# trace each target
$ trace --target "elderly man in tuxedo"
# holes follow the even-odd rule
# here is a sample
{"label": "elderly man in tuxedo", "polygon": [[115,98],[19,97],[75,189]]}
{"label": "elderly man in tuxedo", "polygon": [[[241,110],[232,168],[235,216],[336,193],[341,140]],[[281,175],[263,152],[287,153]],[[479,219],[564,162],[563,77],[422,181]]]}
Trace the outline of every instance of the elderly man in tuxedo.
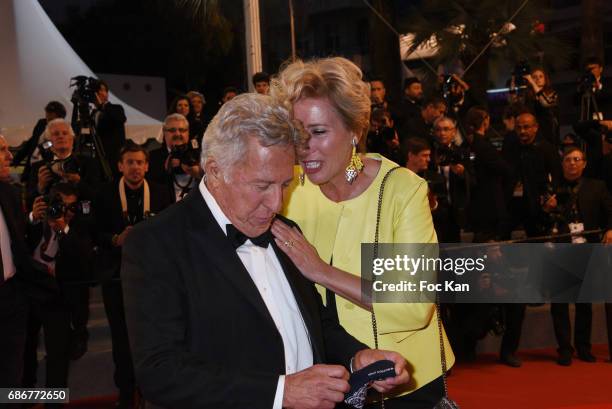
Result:
{"label": "elderly man in tuxedo", "polygon": [[[293,244],[276,240],[268,229],[281,208],[283,193],[292,180],[297,146],[306,135],[290,118],[289,112],[266,95],[244,94],[223,105],[204,134],[201,161],[206,177],[190,195],[161,214],[134,227],[123,248],[122,274],[128,330],[133,353],[137,381],[146,399],[155,404],[170,408],[333,408],[349,389],[347,368],[357,369],[381,359],[391,359],[395,364],[396,376],[375,384],[378,391],[386,391],[409,380],[405,360],[395,353],[368,349],[343,330],[331,311],[323,307],[313,283],[304,278],[278,246]],[[295,226],[286,218],[281,221]]]}

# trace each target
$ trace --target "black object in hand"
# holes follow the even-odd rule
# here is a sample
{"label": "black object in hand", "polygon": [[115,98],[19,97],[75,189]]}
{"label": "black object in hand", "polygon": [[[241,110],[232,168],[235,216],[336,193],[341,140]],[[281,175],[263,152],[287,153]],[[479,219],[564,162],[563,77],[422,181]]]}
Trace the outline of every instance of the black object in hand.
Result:
{"label": "black object in hand", "polygon": [[395,377],[396,375],[394,362],[387,360],[380,360],[352,373],[349,379],[350,390],[345,396],[344,402],[350,406],[359,409],[363,408],[366,398],[367,390],[372,382],[386,379],[391,377]]}

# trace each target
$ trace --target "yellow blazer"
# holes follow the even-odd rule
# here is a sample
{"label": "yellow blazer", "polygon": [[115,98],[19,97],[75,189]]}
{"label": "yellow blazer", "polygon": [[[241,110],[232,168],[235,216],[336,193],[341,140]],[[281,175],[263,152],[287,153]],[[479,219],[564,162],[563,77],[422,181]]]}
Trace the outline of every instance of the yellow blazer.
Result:
{"label": "yellow blazer", "polygon": [[[326,261],[332,260],[335,267],[360,277],[361,270],[361,242],[370,243],[374,241],[378,196],[382,180],[387,171],[398,165],[377,154],[369,154],[368,157],[381,161],[381,167],[372,184],[358,197],[338,203],[331,201],[322,194],[319,187],[306,180],[303,186],[296,182],[292,185],[285,205],[284,214],[299,225],[308,241],[315,246],[321,258]],[[379,348],[399,352],[408,360],[411,382],[396,395],[408,394],[442,375],[438,323],[435,304],[427,303],[378,303],[373,306],[377,320]],[[437,243],[437,238],[433,225],[427,197],[427,182],[407,169],[401,168],[392,173],[386,182],[379,231],[379,243]],[[370,312],[337,295],[336,302],[340,322],[348,332],[370,347],[374,347],[374,340]],[[445,349],[448,369],[454,362],[454,355],[444,332]],[[325,289],[317,285],[319,291],[325,301]]]}

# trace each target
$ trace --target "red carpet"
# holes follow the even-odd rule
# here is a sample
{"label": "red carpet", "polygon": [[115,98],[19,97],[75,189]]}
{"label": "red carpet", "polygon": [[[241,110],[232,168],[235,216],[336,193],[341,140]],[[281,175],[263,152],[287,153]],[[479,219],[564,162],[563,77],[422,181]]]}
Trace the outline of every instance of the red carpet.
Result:
{"label": "red carpet", "polygon": [[[612,409],[612,363],[608,362],[607,346],[598,345],[593,347],[593,352],[598,358],[598,363],[585,363],[575,358],[571,367],[561,367],[555,363],[556,353],[554,349],[520,351],[518,355],[523,361],[522,368],[510,368],[497,362],[497,356],[489,354],[480,356],[478,362],[471,364],[461,364],[454,367],[448,380],[450,396],[464,409]],[[78,400],[66,406],[71,409],[109,409],[113,407],[115,396],[105,396]]]}
{"label": "red carpet", "polygon": [[561,367],[555,363],[556,355],[555,349],[520,351],[518,355],[523,361],[522,368],[513,368],[497,363],[497,356],[487,354],[480,357],[477,363],[457,365],[448,380],[449,386],[449,395],[464,409],[612,409],[612,363],[608,362],[607,346],[599,345],[593,347],[593,352],[599,360],[595,363],[585,363],[575,358],[571,367]]}

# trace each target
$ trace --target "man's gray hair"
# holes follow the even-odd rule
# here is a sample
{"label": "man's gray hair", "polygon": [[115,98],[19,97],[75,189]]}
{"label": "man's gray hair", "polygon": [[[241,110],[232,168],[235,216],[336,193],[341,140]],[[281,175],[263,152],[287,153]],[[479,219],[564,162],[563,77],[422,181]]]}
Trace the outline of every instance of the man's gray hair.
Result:
{"label": "man's gray hair", "polygon": [[226,176],[229,169],[246,155],[248,138],[255,137],[262,146],[267,147],[276,145],[301,147],[309,137],[299,122],[292,120],[288,110],[269,96],[255,93],[245,93],[234,98],[223,105],[207,127],[202,140],[201,167],[205,169],[206,162],[211,158],[215,159]]}
{"label": "man's gray hair", "polygon": [[189,127],[189,123],[187,119],[184,115],[178,113],[174,113],[165,117],[163,125],[164,128],[166,128],[167,124],[172,121],[184,121],[187,125],[187,127]]}
{"label": "man's gray hair", "polygon": [[452,118],[447,116],[441,116],[435,120],[433,125],[435,130],[438,125],[439,124],[446,121],[452,123],[453,127],[455,127],[457,126],[457,122]]}
{"label": "man's gray hair", "polygon": [[50,128],[53,126],[61,124],[65,124],[68,128],[69,132],[70,135],[74,137],[75,133],[69,122],[62,118],[57,118],[48,122],[44,132],[43,135],[43,139],[45,140],[49,140],[51,135]]}

